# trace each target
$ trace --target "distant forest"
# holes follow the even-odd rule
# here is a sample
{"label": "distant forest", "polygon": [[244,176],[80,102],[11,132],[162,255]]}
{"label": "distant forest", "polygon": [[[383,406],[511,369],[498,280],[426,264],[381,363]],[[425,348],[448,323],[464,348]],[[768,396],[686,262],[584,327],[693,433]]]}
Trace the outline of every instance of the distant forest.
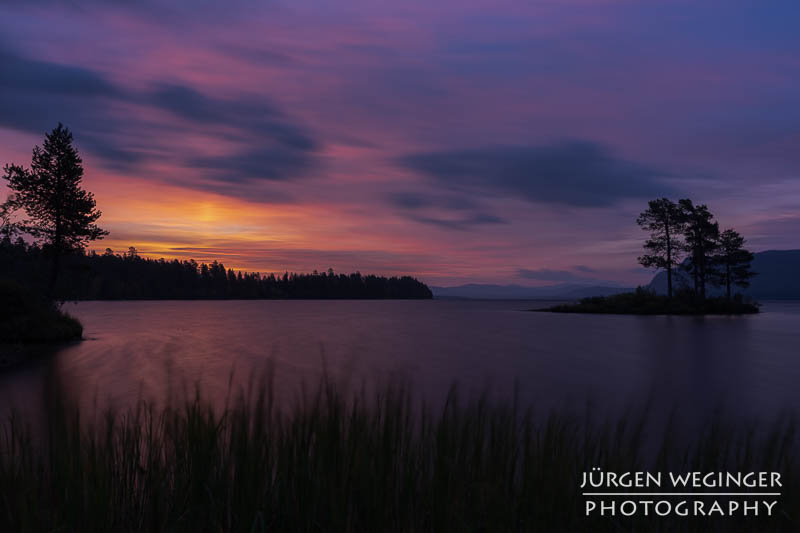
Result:
{"label": "distant forest", "polygon": [[[357,273],[337,274],[332,271],[309,274],[285,273],[279,276],[231,270],[216,261],[210,264],[187,261],[143,258],[131,247],[125,254],[116,254],[108,248],[104,254],[78,251],[62,257],[62,274],[58,279],[53,296],[61,300],[119,299],[430,299],[433,295],[428,287],[414,278],[407,276],[390,278]],[[14,242],[4,238],[0,243],[0,278],[10,279],[32,287],[45,288],[49,278],[50,260],[47,250],[19,239]]]}

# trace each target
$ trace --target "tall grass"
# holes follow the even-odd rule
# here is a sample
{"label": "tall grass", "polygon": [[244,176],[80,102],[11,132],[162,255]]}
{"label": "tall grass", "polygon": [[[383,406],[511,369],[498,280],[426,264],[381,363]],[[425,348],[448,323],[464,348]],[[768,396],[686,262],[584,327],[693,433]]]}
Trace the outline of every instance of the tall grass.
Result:
{"label": "tall grass", "polygon": [[[711,424],[689,444],[681,444],[667,431],[648,460],[645,442],[653,435],[645,413],[594,423],[559,412],[539,419],[517,401],[493,402],[486,395],[462,399],[454,386],[443,405],[434,409],[418,403],[408,387],[396,383],[373,393],[347,394],[325,377],[314,390],[300,394],[294,406],[279,406],[273,397],[270,377],[230,398],[224,407],[215,409],[198,390],[185,402],[160,407],[146,401],[126,412],[109,411],[89,420],[55,393],[43,432],[32,431],[19,416],[13,416],[0,427],[0,531],[593,531],[797,531],[800,511],[800,474],[796,464],[794,424],[786,419],[768,428],[741,429],[719,422]],[[585,518],[579,486],[583,472],[599,465],[608,472],[650,468],[669,470],[772,470],[782,472],[785,486],[777,517],[752,519]]]}

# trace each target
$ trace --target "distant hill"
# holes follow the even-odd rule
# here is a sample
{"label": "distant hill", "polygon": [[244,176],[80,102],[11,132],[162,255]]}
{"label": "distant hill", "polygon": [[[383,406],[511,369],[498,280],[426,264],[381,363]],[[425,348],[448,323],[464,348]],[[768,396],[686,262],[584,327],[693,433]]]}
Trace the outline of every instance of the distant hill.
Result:
{"label": "distant hill", "polygon": [[569,284],[561,284],[549,286],[535,287],[517,285],[468,284],[450,287],[430,287],[436,299],[489,299],[552,300],[573,300],[591,296],[606,296],[634,290],[630,288],[603,286],[592,286]]}
{"label": "distant hill", "polygon": [[[753,270],[759,274],[751,280],[751,286],[743,290],[737,287],[736,291],[755,299],[800,299],[800,250],[770,250],[756,253],[752,266]],[[661,294],[666,294],[667,282],[666,272],[659,272],[647,286]],[[683,283],[687,286],[691,285],[690,279],[684,272],[679,272],[673,279],[674,287],[680,287]],[[721,294],[723,289],[711,288],[711,294]]]}

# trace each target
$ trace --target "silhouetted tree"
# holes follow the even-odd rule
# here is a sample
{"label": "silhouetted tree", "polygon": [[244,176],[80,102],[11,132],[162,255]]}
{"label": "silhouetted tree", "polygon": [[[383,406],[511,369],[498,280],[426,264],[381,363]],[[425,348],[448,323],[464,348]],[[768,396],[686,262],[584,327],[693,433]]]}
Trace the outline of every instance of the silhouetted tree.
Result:
{"label": "silhouetted tree", "polygon": [[693,277],[695,294],[702,298],[706,297],[706,283],[716,275],[714,257],[718,249],[719,233],[719,227],[717,222],[713,221],[713,216],[704,204],[696,205],[689,199],[680,199],[679,204],[685,220],[684,237],[689,254],[688,261],[682,265]]}
{"label": "silhouetted tree", "polygon": [[51,258],[51,272],[47,292],[49,296],[53,295],[59,272],[59,261],[64,254],[77,250],[83,250],[89,241],[100,239],[108,233],[95,224],[101,215],[92,194],[80,187],[84,171],[81,159],[72,144],[73,138],[71,132],[60,123],[53,131],[47,134],[42,147],[34,146],[30,170],[14,164],[4,166],[4,177],[11,192],[8,208],[16,210],[21,209],[29,217],[18,224],[20,229],[45,243]]}
{"label": "silhouetted tree", "polygon": [[667,287],[668,297],[672,299],[673,291],[672,276],[673,268],[679,265],[681,256],[685,250],[685,243],[680,239],[685,227],[685,218],[682,211],[677,204],[666,198],[649,201],[648,209],[641,213],[637,219],[637,223],[643,229],[650,232],[650,238],[645,242],[644,246],[646,253],[638,258],[639,263],[647,268],[664,269],[667,274]]}
{"label": "silhouetted tree", "polygon": [[727,229],[720,234],[718,245],[718,253],[713,260],[719,267],[716,277],[716,284],[726,286],[727,301],[731,301],[731,285],[737,285],[746,289],[750,284],[750,279],[757,274],[749,268],[755,256],[748,250],[744,248],[745,240],[740,234],[732,229]]}

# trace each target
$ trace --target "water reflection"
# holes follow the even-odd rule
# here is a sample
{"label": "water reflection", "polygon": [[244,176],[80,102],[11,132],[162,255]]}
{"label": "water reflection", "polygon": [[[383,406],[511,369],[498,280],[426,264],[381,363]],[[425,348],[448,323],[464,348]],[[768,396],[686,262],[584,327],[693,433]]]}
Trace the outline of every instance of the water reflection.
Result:
{"label": "water reflection", "polygon": [[769,303],[761,315],[744,317],[648,317],[569,315],[524,312],[532,303],[528,302],[388,301],[203,301],[195,302],[84,302],[68,308],[86,324],[86,341],[60,349],[58,353],[0,374],[0,401],[30,412],[41,411],[54,378],[61,382],[68,399],[88,410],[106,406],[126,407],[143,398],[162,402],[183,396],[198,382],[207,396],[218,403],[227,397],[232,370],[234,387],[242,387],[271,360],[275,363],[277,397],[284,400],[292,399],[302,382],[315,383],[325,367],[334,378],[353,387],[386,382],[400,376],[410,379],[419,393],[435,403],[455,380],[472,391],[488,388],[497,396],[508,395],[517,382],[522,400],[543,410],[565,406],[581,410],[589,401],[599,410],[615,410],[650,399],[664,408],[674,407],[690,416],[702,416],[721,404],[738,415],[760,417],[780,409],[800,407],[794,388],[800,377],[800,362],[795,354],[800,306],[794,303]]}

